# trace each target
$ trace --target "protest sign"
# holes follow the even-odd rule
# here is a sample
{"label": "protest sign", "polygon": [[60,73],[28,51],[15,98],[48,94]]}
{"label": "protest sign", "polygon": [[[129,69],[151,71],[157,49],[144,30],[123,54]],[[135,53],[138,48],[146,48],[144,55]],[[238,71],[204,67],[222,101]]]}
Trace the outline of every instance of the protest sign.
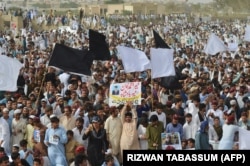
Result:
{"label": "protest sign", "polygon": [[121,83],[111,84],[110,86],[109,101],[109,105],[111,106],[115,106],[124,104],[129,101],[133,102],[133,105],[140,105],[141,103],[141,82],[129,82],[127,83]]}

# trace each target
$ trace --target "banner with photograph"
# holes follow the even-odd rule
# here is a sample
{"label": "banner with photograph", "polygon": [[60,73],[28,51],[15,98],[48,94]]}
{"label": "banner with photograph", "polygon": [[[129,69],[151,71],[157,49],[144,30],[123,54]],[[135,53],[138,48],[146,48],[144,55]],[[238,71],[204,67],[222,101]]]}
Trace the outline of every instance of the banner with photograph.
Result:
{"label": "banner with photograph", "polygon": [[180,150],[182,149],[180,135],[178,132],[173,132],[175,133],[161,133],[162,145],[162,150],[164,150],[168,148],[168,146],[172,146],[175,150]]}
{"label": "banner with photograph", "polygon": [[133,102],[133,105],[140,105],[141,103],[141,82],[129,82],[127,83],[120,83],[112,84],[110,85],[109,100],[109,105],[111,106],[115,106],[122,105],[129,101]]}

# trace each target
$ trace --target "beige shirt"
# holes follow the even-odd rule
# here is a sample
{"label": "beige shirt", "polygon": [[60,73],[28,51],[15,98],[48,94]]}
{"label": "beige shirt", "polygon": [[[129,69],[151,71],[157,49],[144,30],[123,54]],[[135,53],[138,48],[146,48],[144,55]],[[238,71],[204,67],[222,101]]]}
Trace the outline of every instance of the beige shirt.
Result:
{"label": "beige shirt", "polygon": [[72,115],[69,119],[68,117],[64,115],[64,117],[63,115],[60,119],[60,125],[67,131],[68,130],[72,130],[75,126],[76,120]]}
{"label": "beige shirt", "polygon": [[117,155],[120,151],[120,142],[122,131],[122,126],[123,128],[122,123],[120,117],[117,117],[115,118],[111,116],[108,118],[107,119],[105,123],[105,125],[104,127],[108,136],[108,138],[112,147],[112,151],[114,155]]}

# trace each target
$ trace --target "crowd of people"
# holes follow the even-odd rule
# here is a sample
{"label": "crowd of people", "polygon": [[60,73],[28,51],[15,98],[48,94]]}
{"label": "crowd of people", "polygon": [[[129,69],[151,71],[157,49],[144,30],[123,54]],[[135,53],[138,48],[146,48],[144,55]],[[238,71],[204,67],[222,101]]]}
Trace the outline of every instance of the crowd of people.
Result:
{"label": "crowd of people", "polygon": [[[0,100],[0,110],[1,114],[0,123],[0,166],[8,165],[9,161],[14,166],[24,165],[45,166],[87,165],[96,166],[117,166],[123,164],[123,150],[159,150],[163,147],[167,150],[175,149],[168,137],[163,145],[162,133],[178,133],[181,141],[181,149],[186,150],[202,149],[207,150],[218,149],[222,150],[239,149],[238,140],[240,127],[245,130],[250,130],[250,45],[244,39],[245,28],[248,22],[237,20],[228,21],[220,20],[212,21],[208,23],[200,21],[199,23],[188,22],[186,18],[173,19],[167,16],[157,24],[140,25],[136,22],[120,25],[102,24],[101,19],[96,19],[96,30],[105,35],[109,46],[111,61],[93,61],[91,76],[87,78],[47,66],[55,43],[60,43],[75,48],[88,48],[89,44],[87,27],[80,30],[75,34],[65,31],[51,30],[42,32],[24,28],[11,33],[1,31],[0,38],[1,56],[7,56],[19,60],[23,65],[18,77],[17,84],[18,90],[14,92],[6,91],[1,91]],[[150,60],[150,48],[155,46],[153,30],[157,31],[162,38],[174,51],[174,58],[175,70],[186,77],[179,81],[183,87],[179,89],[168,89],[162,85],[160,79],[152,79],[150,70],[139,72],[125,73],[123,65],[115,46],[121,45],[138,49],[145,52]],[[141,105],[132,105],[130,101],[123,105],[115,106],[109,106],[110,84],[123,82],[141,82]],[[214,55],[208,55],[203,52],[209,36],[213,31],[229,47],[228,51],[218,53]],[[218,146],[214,146],[218,142]]]}

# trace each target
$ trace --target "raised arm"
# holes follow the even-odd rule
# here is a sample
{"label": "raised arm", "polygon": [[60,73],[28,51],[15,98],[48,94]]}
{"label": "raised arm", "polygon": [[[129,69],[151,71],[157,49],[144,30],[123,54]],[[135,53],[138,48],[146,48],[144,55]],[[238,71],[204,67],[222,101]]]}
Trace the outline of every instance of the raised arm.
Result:
{"label": "raised arm", "polygon": [[132,111],[132,119],[133,117],[132,121],[136,127],[137,123],[137,114],[136,109],[133,105],[131,109]]}
{"label": "raised arm", "polygon": [[127,104],[125,104],[122,109],[121,112],[121,117],[122,125],[125,121],[125,113],[127,109]]}

